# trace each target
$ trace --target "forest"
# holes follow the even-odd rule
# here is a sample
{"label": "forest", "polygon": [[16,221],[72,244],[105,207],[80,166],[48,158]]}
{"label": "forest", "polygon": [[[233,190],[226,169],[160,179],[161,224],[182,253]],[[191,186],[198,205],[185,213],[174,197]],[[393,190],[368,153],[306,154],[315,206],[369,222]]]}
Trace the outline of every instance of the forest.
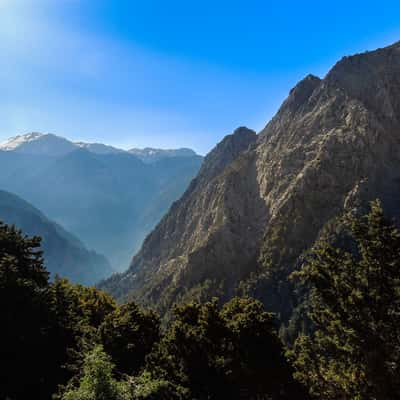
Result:
{"label": "forest", "polygon": [[340,222],[342,229],[333,237],[321,239],[305,256],[302,265],[293,272],[290,278],[299,299],[295,322],[284,330],[280,329],[279,315],[271,314],[259,300],[243,295],[234,297],[223,305],[217,298],[203,303],[192,301],[174,305],[167,319],[152,310],[134,302],[119,304],[108,294],[94,287],[83,286],[58,277],[52,280],[45,268],[39,237],[29,237],[12,225],[0,224],[0,299],[2,328],[0,335],[0,399],[15,400],[35,399],[50,400],[240,399],[400,399],[400,233],[394,222],[386,218],[380,202],[375,200],[364,215],[345,213]]}

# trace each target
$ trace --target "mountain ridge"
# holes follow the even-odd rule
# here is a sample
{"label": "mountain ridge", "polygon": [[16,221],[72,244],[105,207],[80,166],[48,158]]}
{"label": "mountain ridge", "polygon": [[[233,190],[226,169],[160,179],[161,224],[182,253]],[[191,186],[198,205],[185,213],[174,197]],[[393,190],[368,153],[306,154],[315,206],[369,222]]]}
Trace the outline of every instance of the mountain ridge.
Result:
{"label": "mountain ridge", "polygon": [[93,284],[102,279],[111,275],[113,270],[104,256],[85,248],[81,241],[61,226],[48,218],[39,210],[23,199],[10,192],[0,190],[0,220],[10,225],[14,225],[24,233],[30,236],[40,236],[42,239],[42,248],[44,252],[45,264],[52,276],[58,275],[83,284]]}
{"label": "mountain ridge", "polygon": [[95,154],[110,154],[129,153],[143,161],[149,163],[157,161],[164,158],[179,157],[189,157],[198,156],[194,150],[188,148],[168,149],[162,149],[147,147],[142,149],[138,148],[132,148],[128,150],[124,150],[113,146],[101,143],[89,143],[80,141],[76,142],[71,141],[63,137],[49,133],[34,132],[12,137],[0,144],[0,151],[12,151],[27,154],[51,155],[60,156],[68,154],[70,152],[80,149],[84,149]]}
{"label": "mountain ridge", "polygon": [[[115,269],[123,269],[128,266],[132,252],[138,248],[145,236],[159,220],[172,202],[182,194],[202,163],[202,157],[196,155],[184,157],[169,156],[147,163],[126,151],[92,151],[84,146],[71,146],[69,142],[67,151],[59,151],[51,152],[48,145],[33,148],[39,152],[34,155],[26,151],[0,151],[0,187],[18,195],[28,201],[82,240],[87,247],[106,254]],[[42,137],[34,134],[32,140]]]}
{"label": "mountain ridge", "polygon": [[[345,58],[334,66],[323,80],[309,75],[295,86],[276,114],[246,151],[240,153],[213,178],[205,181],[196,192],[188,190],[147,238],[142,248],[134,257],[128,271],[105,282],[102,286],[121,299],[133,298],[154,305],[163,313],[174,303],[194,297],[208,299],[216,295],[229,298],[238,290],[241,282],[257,281],[249,292],[262,300],[266,306],[287,322],[295,305],[294,296],[288,276],[301,262],[301,255],[314,244],[328,222],[347,210],[366,206],[370,200],[379,197],[390,215],[396,217],[400,215],[398,204],[400,200],[400,145],[398,136],[400,108],[400,43],[382,49]],[[201,171],[192,183],[201,180]],[[208,168],[206,156],[202,169]]]}
{"label": "mountain ridge", "polygon": [[127,151],[137,157],[142,161],[146,163],[152,163],[160,160],[165,158],[184,157],[190,157],[197,156],[197,153],[191,149],[187,148],[167,149],[159,149],[148,147],[141,149],[137,148],[133,148]]}

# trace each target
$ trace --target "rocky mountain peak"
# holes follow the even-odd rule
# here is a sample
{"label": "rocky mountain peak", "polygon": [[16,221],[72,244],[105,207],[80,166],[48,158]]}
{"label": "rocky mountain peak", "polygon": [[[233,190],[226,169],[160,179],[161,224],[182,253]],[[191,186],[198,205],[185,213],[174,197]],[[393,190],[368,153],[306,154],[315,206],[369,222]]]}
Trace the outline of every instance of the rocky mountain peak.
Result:
{"label": "rocky mountain peak", "polygon": [[[289,319],[294,305],[292,287],[288,278],[292,271],[300,265],[302,254],[310,248],[329,224],[349,208],[365,206],[371,199],[380,198],[387,212],[393,216],[400,216],[400,122],[400,43],[383,49],[346,58],[338,63],[322,81],[311,74],[296,85],[275,116],[258,136],[252,131],[242,127],[221,141],[205,159],[199,174],[183,197],[175,204],[147,239],[126,273],[104,286],[120,297],[134,297],[138,300],[154,304],[163,312],[172,304],[195,297],[205,299],[215,296],[230,297],[244,283],[250,294],[262,300],[269,309],[279,314],[284,322]],[[267,260],[270,264],[267,271],[259,260]]]}
{"label": "rocky mountain peak", "polygon": [[313,97],[313,94],[322,88],[324,81],[314,75],[309,74],[292,88],[287,99],[283,102],[276,115],[269,121],[267,125],[260,133],[259,138],[259,142],[275,136],[276,133],[280,138],[282,130],[288,130],[290,122],[294,119],[296,114],[300,114],[304,113],[308,106],[310,101]]}
{"label": "rocky mountain peak", "polygon": [[311,96],[314,91],[321,83],[321,79],[311,74],[309,74],[303,79],[293,88],[291,90],[288,98],[285,102],[283,106],[289,107],[294,111],[304,103]]}
{"label": "rocky mountain peak", "polygon": [[200,180],[206,179],[209,181],[222,172],[224,168],[239,156],[243,152],[249,149],[250,145],[256,142],[257,138],[256,132],[245,127],[238,127],[232,134],[228,135],[220,142],[217,145],[205,158],[201,169],[198,176]]}
{"label": "rocky mountain peak", "polygon": [[310,97],[314,91],[320,84],[322,81],[321,79],[313,75],[309,74],[303,79],[293,88],[291,90],[288,97],[282,105],[278,114],[287,113],[295,113]]}
{"label": "rocky mountain peak", "polygon": [[345,91],[347,95],[360,101],[364,104],[372,111],[388,119],[395,120],[399,120],[400,112],[400,100],[398,96],[398,90],[400,83],[400,42],[397,42],[392,45],[373,51],[344,57],[331,69],[326,78],[327,84],[337,87]]}

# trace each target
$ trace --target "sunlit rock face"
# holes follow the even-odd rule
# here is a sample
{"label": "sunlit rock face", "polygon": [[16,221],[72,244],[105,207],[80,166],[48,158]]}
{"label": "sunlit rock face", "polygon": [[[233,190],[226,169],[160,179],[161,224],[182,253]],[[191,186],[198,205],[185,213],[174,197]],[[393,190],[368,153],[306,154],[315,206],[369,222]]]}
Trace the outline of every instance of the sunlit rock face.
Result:
{"label": "sunlit rock face", "polygon": [[[254,292],[271,310],[280,314],[283,319],[289,318],[293,303],[293,295],[288,279],[289,274],[298,266],[300,257],[315,241],[328,222],[349,209],[365,207],[371,199],[380,198],[389,215],[397,217],[400,211],[400,43],[389,47],[345,58],[338,62],[323,80],[309,75],[294,87],[276,115],[258,135],[242,127],[226,138],[207,156],[199,173],[181,199],[173,205],[169,212],[147,238],[138,254],[134,256],[129,271],[106,282],[104,287],[122,299],[133,297],[143,302],[155,304],[163,312],[174,302],[190,298],[232,297],[241,283],[262,273],[266,276]],[[261,267],[260,258],[270,265],[266,275]]]}

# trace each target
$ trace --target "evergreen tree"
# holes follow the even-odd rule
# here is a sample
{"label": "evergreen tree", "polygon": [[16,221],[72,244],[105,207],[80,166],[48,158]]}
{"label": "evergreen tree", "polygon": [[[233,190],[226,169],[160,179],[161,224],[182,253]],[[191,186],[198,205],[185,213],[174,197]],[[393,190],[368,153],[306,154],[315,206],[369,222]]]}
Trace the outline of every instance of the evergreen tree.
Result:
{"label": "evergreen tree", "polygon": [[291,370],[283,355],[283,348],[276,333],[273,316],[265,311],[262,304],[256,300],[235,298],[226,304],[221,311],[216,300],[205,304],[191,303],[175,307],[173,323],[155,350],[148,358],[147,369],[154,379],[163,379],[173,383],[178,387],[185,388],[193,399],[277,399],[304,398],[302,388],[295,383],[291,375]]}
{"label": "evergreen tree", "polygon": [[144,361],[146,356],[152,349],[154,345],[160,338],[160,322],[158,316],[151,311],[145,311],[138,307],[133,301],[117,308],[115,311],[107,315],[104,320],[99,329],[100,340],[103,345],[105,350],[112,358],[118,372],[132,375],[136,375],[144,365]]}
{"label": "evergreen tree", "polygon": [[113,311],[116,306],[113,300],[107,295],[94,288],[88,288],[78,285],[74,285],[63,279],[57,279],[51,284],[48,279],[49,275],[43,265],[43,258],[38,237],[30,238],[25,236],[14,227],[0,223],[0,301],[2,324],[0,332],[0,399],[23,400],[32,398],[46,400],[56,393],[59,385],[65,384],[75,371],[66,367],[73,366],[78,369],[82,362],[82,351],[87,343],[91,345],[95,340],[98,327],[109,313]]}
{"label": "evergreen tree", "polygon": [[14,227],[0,223],[0,303],[2,320],[0,334],[0,398],[22,399],[27,398],[46,398],[54,388],[48,373],[51,366],[49,359],[48,335],[50,318],[49,309],[48,274],[43,266],[42,252],[39,250],[40,238],[28,238]]}
{"label": "evergreen tree", "polygon": [[302,336],[298,338],[291,354],[296,370],[296,377],[305,384],[316,398],[329,399],[400,399],[400,233],[394,224],[385,219],[379,202],[372,202],[369,214],[359,219],[350,213],[344,220],[344,225],[348,230],[353,243],[354,252],[348,251],[325,242],[318,243],[308,261],[301,271],[295,274],[309,290],[308,306],[310,319],[314,325],[314,333],[310,336]]}
{"label": "evergreen tree", "polygon": [[77,373],[83,361],[83,354],[97,342],[97,330],[99,326],[104,320],[106,316],[116,309],[115,301],[108,295],[93,287],[85,287],[81,285],[70,283],[67,279],[63,279],[56,277],[55,281],[50,285],[51,310],[52,320],[51,329],[52,329],[50,338],[53,342],[52,362],[53,366],[59,366],[60,368],[54,368],[54,374],[58,369],[57,383],[64,384],[70,379],[72,375]]}
{"label": "evergreen tree", "polygon": [[186,388],[190,394],[189,398],[204,399],[211,399],[223,396],[224,388],[227,388],[222,369],[224,361],[224,340],[228,332],[220,315],[216,301],[203,304],[196,303],[174,306],[174,320],[170,328],[165,334],[155,350],[148,358],[148,368],[154,379],[164,379],[172,382],[178,386]]}
{"label": "evergreen tree", "polygon": [[291,368],[286,360],[282,344],[276,332],[277,321],[271,313],[266,312],[261,302],[248,298],[235,298],[223,306],[221,315],[229,331],[229,346],[228,357],[224,366],[225,374],[232,391],[233,399],[239,392],[244,397],[252,399],[264,398],[277,399],[295,399],[299,400],[305,398],[305,393],[303,387],[294,381]]}

